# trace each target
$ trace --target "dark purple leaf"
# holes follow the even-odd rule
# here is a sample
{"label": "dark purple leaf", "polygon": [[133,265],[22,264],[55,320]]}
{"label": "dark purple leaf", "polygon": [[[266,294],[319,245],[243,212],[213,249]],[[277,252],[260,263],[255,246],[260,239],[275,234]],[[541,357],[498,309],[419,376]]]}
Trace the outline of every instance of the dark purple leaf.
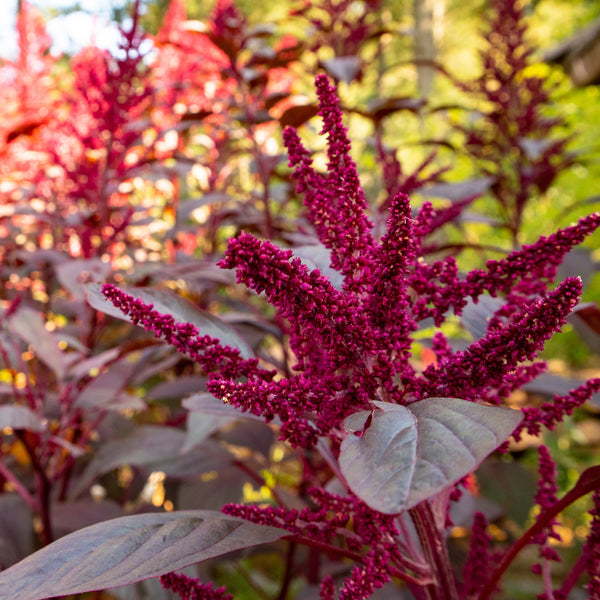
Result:
{"label": "dark purple leaf", "polygon": [[89,499],[72,502],[63,502],[51,504],[51,520],[55,537],[62,537],[72,532],[94,524],[123,516],[124,512],[123,508],[118,504],[111,500],[94,501]]}
{"label": "dark purple leaf", "polygon": [[31,525],[33,516],[30,508],[18,494],[4,492],[0,497],[0,569],[5,569],[23,558],[34,549],[34,541],[33,530]]}
{"label": "dark purple leaf", "polygon": [[373,102],[369,103],[368,112],[365,114],[377,122],[388,116],[396,112],[403,110],[407,110],[413,112],[417,112],[423,108],[426,103],[423,99],[412,97],[395,97],[391,98],[378,99]]}
{"label": "dark purple leaf", "polygon": [[183,509],[195,509],[201,506],[202,508],[218,510],[227,503],[240,502],[243,497],[243,487],[249,480],[249,476],[233,464],[214,470],[208,476],[204,475],[193,480],[185,481],[178,486],[177,495],[177,506]]}
{"label": "dark purple leaf", "polygon": [[[148,463],[144,466],[150,471],[162,471],[169,479],[184,480],[196,477],[204,473],[219,470],[226,467],[232,463],[233,458],[230,452],[218,442],[208,439],[185,452],[183,446],[180,454],[176,456],[167,456],[155,462]],[[204,507],[201,501],[200,506]]]}
{"label": "dark purple leaf", "polygon": [[548,373],[542,373],[530,382],[524,385],[520,388],[530,393],[548,397],[553,397],[557,395],[566,395],[572,390],[582,385],[585,381],[581,379],[574,379]]}
{"label": "dark purple leaf", "polygon": [[536,477],[533,472],[517,462],[506,463],[501,460],[492,459],[483,463],[476,473],[481,496],[492,501],[501,507],[503,514],[523,527],[530,518],[530,512],[534,502],[534,497],[536,490]]}
{"label": "dark purple leaf", "polygon": [[145,395],[145,400],[179,400],[183,398],[199,391],[205,389],[207,378],[193,375],[177,377],[175,380],[168,380],[158,384],[151,388]]}
{"label": "dark purple leaf", "polygon": [[578,304],[569,316],[568,320],[588,348],[597,354],[600,354],[600,309],[596,303],[592,302]]}
{"label": "dark purple leaf", "polygon": [[[360,412],[347,419],[346,426],[350,433],[342,443],[339,461],[342,473],[353,492],[373,508],[387,514],[394,514],[410,508],[451,485],[472,471],[495,449],[510,436],[522,418],[520,411],[497,407],[486,406],[453,398],[430,398],[412,404],[408,407],[382,402],[372,402],[380,410]],[[365,431],[361,431],[372,413],[372,421]]]}
{"label": "dark purple leaf", "polygon": [[289,127],[298,128],[319,113],[319,109],[317,105],[305,105],[293,106],[285,110],[279,118],[280,123],[282,127],[291,126]]}
{"label": "dark purple leaf", "polygon": [[574,248],[564,256],[562,263],[559,265],[557,279],[562,281],[568,277],[577,276],[581,277],[584,287],[585,288],[596,271],[596,265],[592,259],[590,250],[586,248]]}
{"label": "dark purple leaf", "polygon": [[212,511],[180,511],[182,512],[143,514],[123,517],[97,524],[75,532],[62,538],[0,573],[0,597],[16,600],[35,600],[121,586],[161,575],[236,550],[274,541],[288,533],[282,530],[250,523]]}
{"label": "dark purple leaf", "polygon": [[228,428],[219,434],[218,438],[228,443],[238,447],[243,447],[262,453],[265,457],[269,457],[272,444],[275,440],[274,432],[271,427],[263,422],[251,421],[241,421]]}
{"label": "dark purple leaf", "polygon": [[224,425],[236,419],[236,415],[225,417],[205,414],[197,412],[189,412],[187,419],[187,426],[186,439],[182,451],[185,452],[203,442],[213,433],[219,429]]}

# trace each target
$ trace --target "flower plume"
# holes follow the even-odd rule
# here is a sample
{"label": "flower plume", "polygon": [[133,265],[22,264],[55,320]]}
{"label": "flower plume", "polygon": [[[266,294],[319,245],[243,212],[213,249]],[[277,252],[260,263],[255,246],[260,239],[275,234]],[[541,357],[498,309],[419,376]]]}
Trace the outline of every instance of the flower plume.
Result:
{"label": "flower plume", "polygon": [[[367,202],[350,151],[350,145],[335,89],[322,74],[315,80],[328,147],[327,172],[317,172],[296,130],[288,128],[283,132],[299,194],[303,194],[308,218],[321,242],[330,252],[331,265],[344,279],[340,290],[318,269],[311,270],[293,252],[244,232],[230,241],[219,267],[236,270],[237,282],[263,296],[274,307],[297,360],[292,373],[269,371],[189,324],[181,323],[111,285],[103,286],[104,295],[133,320],[193,359],[208,376],[207,391],[229,404],[279,424],[280,438],[301,449],[322,448],[325,437],[329,464],[333,466],[347,435],[343,420],[360,411],[374,411],[382,402],[407,406],[429,397],[459,398],[471,402],[501,405],[511,392],[541,374],[545,364],[534,361],[548,339],[561,328],[580,297],[582,285],[579,278],[569,278],[548,292],[562,258],[600,225],[600,214],[590,215],[575,224],[462,276],[453,256],[427,263],[424,241],[440,219],[434,208],[426,202],[414,218],[408,197],[400,192],[388,201],[387,229],[379,239],[373,233]],[[315,544],[332,544],[342,531],[345,556],[361,557],[337,596],[346,600],[365,598],[396,575],[411,584],[434,575],[402,554],[396,520],[369,507],[348,489],[346,497],[314,491],[317,509],[291,510],[285,507],[254,507],[227,505],[226,513],[259,523],[276,524]],[[434,361],[420,371],[412,360],[413,335],[424,318],[432,318],[436,327],[442,325],[450,313],[459,314],[469,301],[477,302],[485,294],[504,297],[504,306],[490,319],[486,334],[462,351],[455,352],[441,330],[432,337]],[[600,388],[600,382],[594,380],[547,405],[525,411],[525,417],[515,435],[525,430],[535,434],[543,424],[550,428]],[[479,518],[475,542],[483,552],[488,547],[484,521]],[[327,577],[321,587],[321,598],[335,598],[335,584]],[[465,582],[471,593],[482,585],[478,573],[469,572]],[[351,516],[354,530],[351,536],[346,528]]]}

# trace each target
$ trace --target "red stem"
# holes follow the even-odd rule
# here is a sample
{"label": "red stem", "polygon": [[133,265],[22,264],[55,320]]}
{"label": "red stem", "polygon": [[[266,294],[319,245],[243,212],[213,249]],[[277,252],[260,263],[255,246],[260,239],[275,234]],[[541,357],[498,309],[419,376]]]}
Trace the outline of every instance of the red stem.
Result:
{"label": "red stem", "polygon": [[583,472],[574,488],[567,493],[562,499],[556,502],[556,504],[539,515],[537,520],[523,535],[513,546],[505,556],[488,581],[480,595],[478,600],[488,600],[495,590],[499,580],[508,567],[518,554],[529,542],[533,537],[544,530],[555,517],[567,507],[583,496],[597,489],[600,489],[600,466],[596,466],[589,468]]}

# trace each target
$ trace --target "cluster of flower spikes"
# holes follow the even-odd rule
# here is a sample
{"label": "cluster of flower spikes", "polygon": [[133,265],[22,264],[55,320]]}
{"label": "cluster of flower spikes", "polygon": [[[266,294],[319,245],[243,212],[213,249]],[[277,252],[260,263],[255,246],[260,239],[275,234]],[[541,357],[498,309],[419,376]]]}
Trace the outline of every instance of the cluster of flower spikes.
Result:
{"label": "cluster of flower spikes", "polygon": [[[398,193],[390,204],[386,232],[377,240],[372,234],[365,196],[354,164],[336,92],[324,75],[315,80],[325,132],[328,137],[328,165],[326,173],[314,171],[310,156],[293,128],[285,129],[284,136],[299,193],[303,194],[307,213],[321,243],[330,251],[331,266],[344,277],[340,290],[319,270],[310,270],[294,253],[245,233],[230,241],[220,267],[236,269],[238,282],[267,297],[285,323],[297,362],[294,375],[276,378],[274,372],[261,369],[255,360],[243,359],[237,351],[201,334],[193,325],[177,323],[173,317],[153,311],[152,307],[107,284],[103,293],[134,320],[194,359],[209,374],[208,389],[213,395],[242,410],[281,422],[281,438],[296,446],[308,449],[327,436],[334,448],[343,440],[343,418],[369,406],[372,399],[406,405],[431,396],[453,396],[476,402],[500,403],[503,397],[540,374],[544,365],[519,363],[533,360],[551,335],[562,327],[582,291],[580,278],[569,278],[548,293],[547,288],[564,256],[600,225],[598,213],[497,261],[489,261],[486,270],[474,270],[462,278],[452,257],[429,264],[422,259],[423,240],[434,227],[436,213],[430,204],[425,204],[414,219],[407,196]],[[458,315],[469,300],[475,301],[484,294],[505,296],[506,306],[491,319],[486,335],[456,354],[440,331],[433,340],[437,361],[420,374],[409,361],[412,336],[420,321],[430,316],[438,326],[452,309]],[[366,549],[339,596],[344,600],[363,598],[394,576],[406,559],[396,551],[398,534],[391,523],[378,523],[375,538],[364,530],[358,537]],[[279,523],[291,532],[322,541],[323,532],[308,515],[282,509],[229,505],[226,512],[257,522]],[[555,405],[543,406],[544,422],[556,422],[600,387],[599,379],[578,388]],[[344,510],[354,518],[367,507],[360,500]],[[321,598],[334,598],[330,579],[323,583]],[[520,430],[534,428],[533,412]],[[333,500],[320,498],[320,505],[326,509]],[[385,555],[387,565],[377,559]]]}

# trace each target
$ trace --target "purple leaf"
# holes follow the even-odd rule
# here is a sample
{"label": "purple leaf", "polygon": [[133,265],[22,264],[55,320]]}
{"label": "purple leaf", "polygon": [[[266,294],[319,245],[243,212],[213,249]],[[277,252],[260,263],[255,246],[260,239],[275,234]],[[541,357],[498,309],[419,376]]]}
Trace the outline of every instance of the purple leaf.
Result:
{"label": "purple leaf", "polygon": [[252,414],[248,412],[244,412],[215,398],[212,394],[206,392],[204,393],[196,394],[187,398],[182,401],[182,406],[190,411],[218,417],[237,418],[264,421],[261,417]]}
{"label": "purple leaf", "polygon": [[288,534],[283,530],[254,524],[213,511],[183,511],[170,513],[144,514],[118,518],[91,526],[68,535],[49,545],[0,574],[0,597],[15,600],[35,600],[125,585],[164,574],[236,550],[274,541]]}
{"label": "purple leaf", "polygon": [[228,417],[209,415],[197,412],[190,412],[187,418],[187,426],[186,439],[182,451],[185,452],[193,448],[204,441],[213,433],[226,424],[237,418],[235,415]]}
{"label": "purple leaf", "polygon": [[[339,462],[342,472],[351,490],[371,507],[387,514],[395,514],[412,507],[451,485],[472,471],[494,450],[509,437],[522,418],[520,411],[481,405],[454,398],[430,398],[412,404],[408,407],[382,402],[372,402],[380,410],[359,412],[347,419],[346,426],[351,432],[342,444]],[[370,414],[373,419],[361,436],[361,426],[366,424]]]}
{"label": "purple leaf", "polygon": [[13,564],[31,552],[34,547],[34,541],[33,530],[31,525],[33,516],[30,508],[17,493],[2,493],[0,497],[0,569],[4,569]]}
{"label": "purple leaf", "polygon": [[91,499],[87,499],[73,502],[56,502],[51,505],[51,518],[53,526],[53,531],[56,537],[61,537],[72,532],[97,523],[123,516],[124,512],[123,508],[113,500],[108,499],[100,501],[95,501]]}
{"label": "purple leaf", "polygon": [[578,304],[568,318],[569,321],[582,340],[588,347],[591,350],[597,354],[600,354],[600,308],[596,303],[592,302]]}
{"label": "purple leaf", "polygon": [[56,275],[61,285],[67,289],[73,296],[79,300],[85,299],[85,291],[84,282],[89,280],[98,281],[104,281],[111,271],[110,263],[104,262],[99,258],[93,258],[86,260],[67,260],[55,266]]}
{"label": "purple leaf", "polygon": [[77,398],[74,406],[87,409],[96,408],[110,410],[143,410],[147,405],[138,397],[125,391],[135,372],[137,367],[135,363],[122,360],[112,365],[106,372],[95,377],[81,392]]}
{"label": "purple leaf", "polygon": [[333,78],[338,81],[343,81],[347,83],[350,83],[355,80],[360,73],[361,69],[361,61],[359,57],[355,56],[341,56],[330,59],[323,60],[321,64],[327,73]]}
{"label": "purple leaf", "polygon": [[319,109],[316,105],[310,104],[308,105],[302,105],[292,106],[285,110],[279,118],[280,123],[282,127],[290,126],[297,129],[298,128],[319,113]]}
{"label": "purple leaf", "polygon": [[21,307],[10,319],[11,329],[26,343],[32,345],[36,357],[52,369],[59,379],[63,378],[69,365],[80,357],[75,353],[68,355],[63,352],[59,345],[59,339],[56,334],[46,329],[45,324],[40,313],[28,307]]}
{"label": "purple leaf", "polygon": [[121,439],[112,440],[101,447],[92,460],[87,466],[71,495],[75,497],[86,489],[99,476],[125,464],[142,466],[175,457],[179,454],[185,439],[185,433],[177,429],[164,426],[143,425],[136,428],[131,435]]}
{"label": "purple leaf", "polygon": [[0,406],[0,430],[9,427],[13,429],[23,429],[36,432],[40,432],[44,429],[44,425],[39,417],[31,410],[25,406],[15,405]]}
{"label": "purple leaf", "polygon": [[378,402],[377,406],[382,409],[374,411],[370,426],[359,436],[371,413],[367,411],[362,411],[347,418],[345,424],[350,433],[341,446],[339,461],[341,470],[351,490],[372,508],[387,513],[397,513],[404,509],[407,503],[417,458],[417,425],[415,416],[404,406]]}
{"label": "purple leaf", "polygon": [[[220,443],[211,439],[207,439],[186,452],[174,457],[167,456],[163,459],[145,464],[147,470],[164,472],[167,478],[175,480],[186,480],[199,476],[203,473],[219,470],[231,464],[235,457]],[[199,503],[203,507],[202,499],[199,499]]]}
{"label": "purple leaf", "polygon": [[180,400],[180,399],[200,391],[201,389],[205,389],[207,378],[195,375],[184,375],[172,380],[168,380],[160,383],[151,388],[145,395],[146,401],[167,400]]}
{"label": "purple leaf", "polygon": [[492,185],[495,181],[495,177],[482,177],[484,178],[473,179],[455,183],[439,183],[419,191],[423,196],[448,199],[452,201],[456,201],[475,196],[479,196],[486,192]]}
{"label": "purple leaf", "polygon": [[341,290],[343,285],[344,278],[339,272],[331,268],[331,251],[321,244],[316,244],[312,245],[294,246],[294,256],[298,256],[307,267],[312,270],[317,269],[328,278],[331,283],[336,289]]}
{"label": "purple leaf", "polygon": [[407,110],[413,112],[417,112],[423,108],[426,103],[423,99],[411,97],[393,97],[380,99],[369,103],[368,110],[366,115],[376,121],[380,121],[384,118],[396,112],[403,110]]}

